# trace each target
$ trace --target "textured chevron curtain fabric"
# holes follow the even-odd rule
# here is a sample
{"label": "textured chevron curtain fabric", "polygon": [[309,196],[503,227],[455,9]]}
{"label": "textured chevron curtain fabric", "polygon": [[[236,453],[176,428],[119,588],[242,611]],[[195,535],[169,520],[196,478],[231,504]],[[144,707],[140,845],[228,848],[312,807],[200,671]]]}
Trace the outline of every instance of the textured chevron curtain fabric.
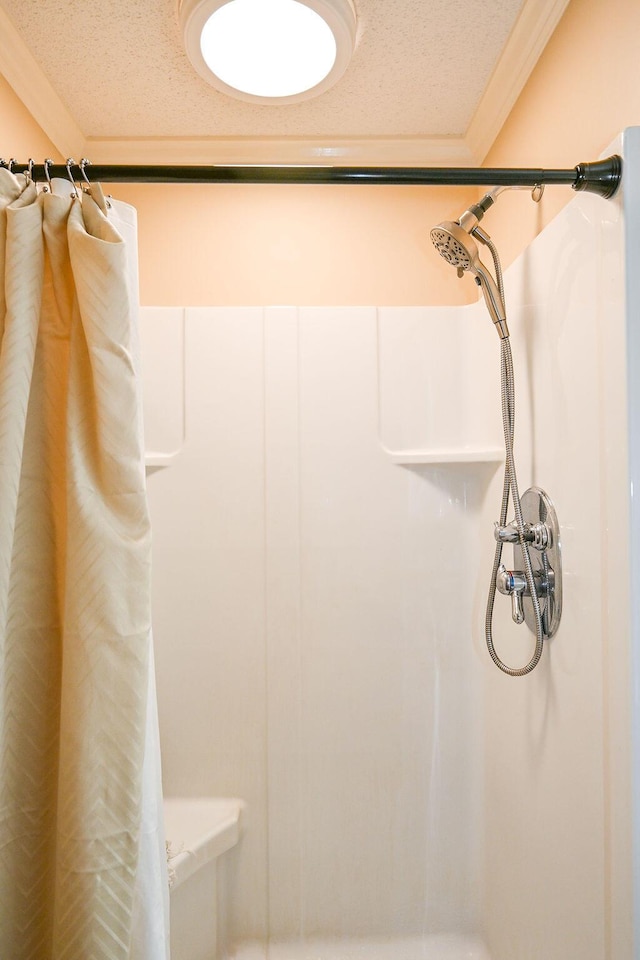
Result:
{"label": "textured chevron curtain fabric", "polygon": [[141,826],[150,646],[150,530],[146,499],[135,342],[135,312],[127,273],[126,244],[105,213],[89,194],[72,200],[70,183],[61,194],[39,192],[22,177],[0,170],[0,959],[18,960],[145,960],[166,955],[164,942],[146,953],[135,915],[140,912]]}

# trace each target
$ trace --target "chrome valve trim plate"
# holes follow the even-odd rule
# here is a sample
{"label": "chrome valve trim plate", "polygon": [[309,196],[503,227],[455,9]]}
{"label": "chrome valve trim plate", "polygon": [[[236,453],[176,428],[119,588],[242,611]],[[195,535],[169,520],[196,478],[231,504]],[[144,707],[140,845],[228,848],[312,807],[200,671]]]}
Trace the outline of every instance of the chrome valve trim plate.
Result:
{"label": "chrome valve trim plate", "polygon": [[[544,634],[547,639],[553,637],[559,627],[562,611],[562,581],[560,531],[556,513],[551,500],[541,488],[531,487],[521,497],[522,514],[526,525],[531,530],[546,528],[546,544],[543,548],[534,542],[535,549],[530,549],[530,557],[536,584],[540,584],[541,589],[537,591],[541,609]],[[522,600],[525,622],[535,635],[536,627],[532,601],[524,592]],[[513,569],[520,572],[524,567],[522,548],[518,542],[513,544]]]}

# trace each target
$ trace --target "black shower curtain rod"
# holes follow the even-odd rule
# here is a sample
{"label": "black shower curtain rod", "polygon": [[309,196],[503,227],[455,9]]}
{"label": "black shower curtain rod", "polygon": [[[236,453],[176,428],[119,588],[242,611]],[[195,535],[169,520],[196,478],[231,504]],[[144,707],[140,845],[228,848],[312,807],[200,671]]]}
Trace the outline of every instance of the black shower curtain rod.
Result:
{"label": "black shower curtain rod", "polygon": [[30,169],[34,180],[43,182],[48,178],[67,178],[70,172],[79,181],[84,171],[91,180],[107,183],[184,183],[311,184],[451,185],[505,186],[570,185],[576,190],[591,192],[606,198],[612,197],[621,182],[622,160],[617,154],[604,160],[579,164],[570,169],[476,168],[464,167],[352,167],[297,165],[225,165],[204,166],[128,165],[76,164],[37,164],[0,160],[0,165],[18,174]]}

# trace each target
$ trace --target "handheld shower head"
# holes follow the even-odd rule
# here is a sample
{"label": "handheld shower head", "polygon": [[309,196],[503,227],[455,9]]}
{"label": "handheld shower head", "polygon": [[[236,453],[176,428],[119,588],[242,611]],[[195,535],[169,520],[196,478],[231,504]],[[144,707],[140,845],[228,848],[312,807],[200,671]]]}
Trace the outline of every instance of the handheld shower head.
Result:
{"label": "handheld shower head", "polygon": [[504,307],[500,293],[491,274],[480,260],[477,245],[471,234],[455,222],[445,221],[432,229],[430,233],[431,239],[436,249],[441,256],[460,271],[469,271],[476,277],[476,281],[481,288],[489,312],[500,338],[504,339],[509,336]]}

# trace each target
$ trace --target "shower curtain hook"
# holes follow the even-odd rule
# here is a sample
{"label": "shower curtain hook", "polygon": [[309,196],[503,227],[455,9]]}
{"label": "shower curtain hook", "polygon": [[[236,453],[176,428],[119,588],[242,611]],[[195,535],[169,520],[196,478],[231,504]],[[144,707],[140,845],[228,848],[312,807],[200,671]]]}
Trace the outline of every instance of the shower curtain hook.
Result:
{"label": "shower curtain hook", "polygon": [[86,170],[86,166],[91,165],[91,161],[87,158],[81,158],[80,165],[80,169],[82,177],[89,188],[91,187],[91,183],[87,175]]}
{"label": "shower curtain hook", "polygon": [[540,184],[538,183],[533,186],[531,193],[532,200],[538,204],[542,198],[544,192],[545,186],[544,184]]}
{"label": "shower curtain hook", "polygon": [[71,166],[76,165],[74,158],[67,158],[66,165],[67,173],[70,181],[73,188],[73,194],[70,195],[72,199],[80,199],[80,195],[79,193],[71,171]]}
{"label": "shower curtain hook", "polygon": [[25,176],[27,183],[34,183],[33,170],[34,162],[33,158],[29,158],[28,163],[28,167],[25,172]]}
{"label": "shower curtain hook", "polygon": [[[91,161],[87,158],[81,158],[80,167],[81,174],[85,182],[86,186],[83,186],[84,192],[89,194],[96,201],[96,197],[92,192],[92,185],[86,173],[86,166],[91,165]],[[104,201],[106,207],[111,209],[112,205],[108,197],[107,196]],[[101,187],[98,183],[98,192],[101,197],[103,196]]]}
{"label": "shower curtain hook", "polygon": [[53,165],[53,161],[50,157],[44,160],[44,171],[47,182],[43,189],[45,192],[49,192],[53,193],[53,190],[49,171],[49,167]]}

